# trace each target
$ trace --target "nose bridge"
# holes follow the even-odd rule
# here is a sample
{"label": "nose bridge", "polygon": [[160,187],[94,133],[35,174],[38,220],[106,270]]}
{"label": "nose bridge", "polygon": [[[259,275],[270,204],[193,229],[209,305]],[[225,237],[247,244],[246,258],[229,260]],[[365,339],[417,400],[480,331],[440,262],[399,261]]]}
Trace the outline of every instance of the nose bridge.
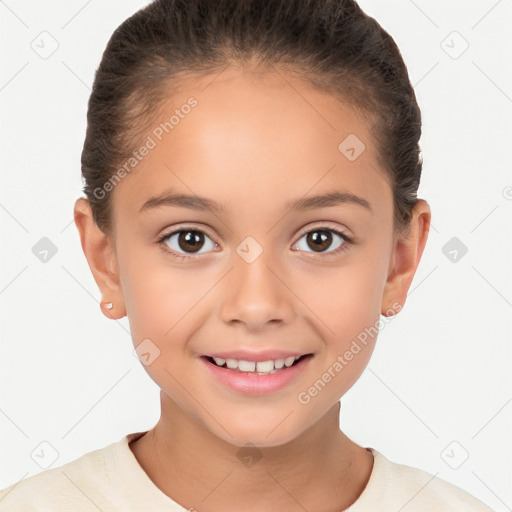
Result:
{"label": "nose bridge", "polygon": [[233,257],[233,268],[226,283],[226,290],[223,295],[222,314],[224,322],[238,321],[245,323],[252,329],[262,328],[266,323],[279,321],[289,322],[293,310],[292,297],[287,288],[279,279],[278,262],[272,250],[264,248],[252,237],[248,237],[239,244]]}

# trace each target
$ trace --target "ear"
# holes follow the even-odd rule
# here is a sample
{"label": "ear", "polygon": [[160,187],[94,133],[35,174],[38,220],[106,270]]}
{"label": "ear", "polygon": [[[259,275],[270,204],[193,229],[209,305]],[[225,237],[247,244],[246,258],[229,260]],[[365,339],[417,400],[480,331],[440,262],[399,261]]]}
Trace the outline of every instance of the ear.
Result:
{"label": "ear", "polygon": [[[112,238],[100,230],[93,218],[91,206],[88,200],[84,198],[78,198],[74,206],[74,220],[80,235],[82,248],[94,278],[102,294],[102,300],[101,309],[108,318],[117,319],[125,316],[126,312],[119,274],[119,270],[114,245]],[[111,302],[113,305],[111,309],[106,308],[103,302],[107,303]]]}
{"label": "ear", "polygon": [[431,211],[427,202],[420,198],[413,209],[408,234],[397,237],[390,265],[388,277],[385,286],[383,296],[381,314],[385,316],[392,316],[400,311],[406,302],[407,294],[425,247],[430,227]]}

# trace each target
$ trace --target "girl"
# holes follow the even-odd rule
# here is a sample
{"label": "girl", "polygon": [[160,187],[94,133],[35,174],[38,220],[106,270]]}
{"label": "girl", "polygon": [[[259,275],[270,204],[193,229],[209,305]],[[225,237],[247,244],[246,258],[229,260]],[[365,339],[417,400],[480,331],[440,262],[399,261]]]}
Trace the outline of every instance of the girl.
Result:
{"label": "girl", "polygon": [[0,510],[202,511],[348,511],[352,512],[431,511],[490,511],[488,507],[462,490],[423,471],[392,462],[374,448],[357,445],[339,429],[340,399],[360,377],[375,347],[380,315],[391,317],[401,311],[427,241],[431,215],[428,204],[416,196],[422,168],[419,146],[421,116],[405,65],[392,38],[352,0],[157,0],[127,19],[110,38],[95,78],[88,108],[88,127],[82,155],[85,198],[76,200],[74,214],[84,253],[103,297],[102,310],[110,318],[128,317],[135,350],[149,375],[161,389],[161,418],[152,430],[132,433],[115,443],[8,487],[0,494]]}

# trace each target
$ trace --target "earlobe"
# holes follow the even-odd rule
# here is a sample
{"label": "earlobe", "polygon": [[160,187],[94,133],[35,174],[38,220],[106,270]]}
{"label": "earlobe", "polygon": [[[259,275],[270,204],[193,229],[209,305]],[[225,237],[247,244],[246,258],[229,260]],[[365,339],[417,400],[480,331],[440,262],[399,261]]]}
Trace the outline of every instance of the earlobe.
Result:
{"label": "earlobe", "polygon": [[[74,220],[80,236],[82,249],[85,255],[90,269],[102,295],[103,299],[100,305],[103,313],[109,318],[118,319],[126,315],[124,300],[114,246],[112,238],[100,230],[93,218],[91,206],[88,200],[84,198],[78,198],[74,206]],[[103,305],[111,303],[116,307],[108,308]]]}
{"label": "earlobe", "polygon": [[[392,267],[386,282],[383,295],[381,314],[385,316],[392,316],[402,309],[407,299],[407,294],[417,269],[427,241],[430,226],[431,214],[430,208],[427,202],[419,198],[413,210],[410,225],[410,229],[407,236],[398,237],[395,243],[394,250],[392,257]],[[389,313],[396,310],[396,313]]]}

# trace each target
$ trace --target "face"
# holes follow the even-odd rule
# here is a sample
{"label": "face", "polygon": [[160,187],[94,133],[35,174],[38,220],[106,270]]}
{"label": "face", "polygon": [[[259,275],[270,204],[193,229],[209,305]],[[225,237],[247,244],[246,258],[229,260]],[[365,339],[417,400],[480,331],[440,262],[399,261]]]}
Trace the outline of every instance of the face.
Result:
{"label": "face", "polygon": [[[162,390],[164,397],[210,432],[234,445],[274,446],[291,441],[322,418],[362,374],[374,347],[388,275],[394,260],[393,209],[392,191],[381,167],[369,132],[370,124],[359,111],[285,73],[260,75],[229,68],[220,74],[182,82],[148,132],[147,151],[141,149],[137,166],[113,190],[114,245],[121,289],[135,347],[139,347],[146,371]],[[206,356],[247,361],[249,370],[252,363],[305,355],[292,366],[268,375],[254,375],[231,369],[216,367]],[[172,200],[171,195],[192,195],[192,200]],[[329,195],[331,199],[306,201],[311,197]],[[178,110],[171,126],[163,125]],[[271,367],[258,365],[262,372]]]}

